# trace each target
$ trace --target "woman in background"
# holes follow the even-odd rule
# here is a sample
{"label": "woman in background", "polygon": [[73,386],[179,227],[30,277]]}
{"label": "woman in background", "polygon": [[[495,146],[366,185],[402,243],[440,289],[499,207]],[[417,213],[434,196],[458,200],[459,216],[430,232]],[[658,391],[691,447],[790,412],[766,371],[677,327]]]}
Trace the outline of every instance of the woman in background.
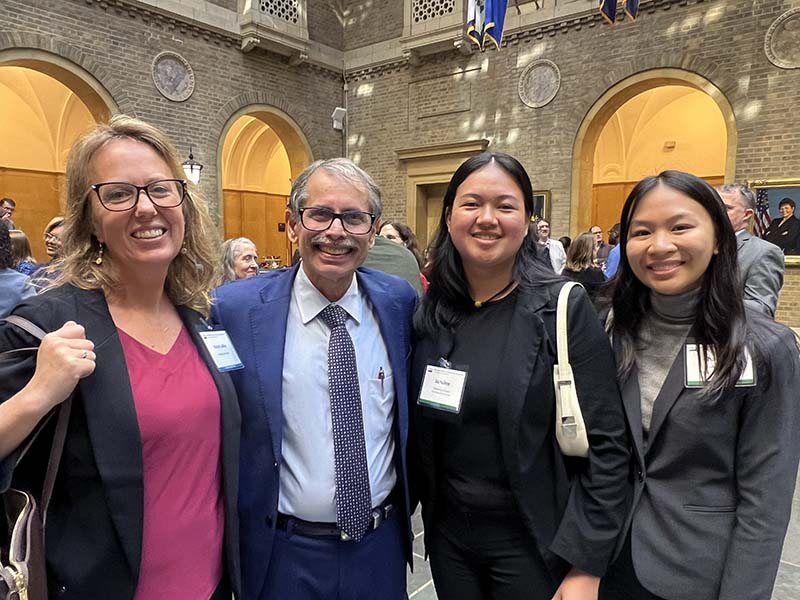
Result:
{"label": "woman in background", "polygon": [[416,236],[411,228],[405,223],[395,221],[393,222],[385,222],[381,227],[379,235],[407,248],[414,256],[418,264],[420,271],[420,279],[424,290],[427,290],[429,284],[427,276],[425,274],[426,267],[425,260],[419,246]]}
{"label": "woman in background", "polygon": [[593,253],[595,245],[595,236],[590,233],[582,233],[570,245],[567,251],[567,260],[562,275],[582,284],[591,299],[594,299],[600,287],[606,280],[601,269],[594,266],[593,259]]}
{"label": "woman in background", "polygon": [[49,221],[45,228],[43,237],[45,242],[45,251],[51,261],[58,258],[62,247],[64,231],[64,216],[56,216]]}
{"label": "woman in background", "polygon": [[15,229],[9,232],[14,262],[14,268],[21,273],[29,276],[38,268],[35,259],[32,255],[30,244],[27,236],[23,231]]}
{"label": "woman in background", "polygon": [[667,171],[639,182],[629,195],[622,210],[619,267],[613,292],[610,329],[616,352],[625,410],[632,436],[636,470],[633,508],[626,527],[623,552],[602,581],[600,597],[605,600],[716,600],[720,599],[763,600],[770,598],[790,516],[800,449],[800,409],[796,400],[800,382],[800,361],[795,337],[789,329],[753,312],[745,312],[738,273],[736,239],[722,200],[711,186],[696,176],[677,171]]}
{"label": "woman in background", "polygon": [[258,253],[255,245],[250,239],[243,237],[231,239],[225,241],[222,246],[222,252],[223,256],[222,265],[222,283],[256,276],[258,273]]}
{"label": "woman in background", "polygon": [[31,283],[29,277],[14,268],[14,260],[10,235],[4,221],[0,221],[0,318],[7,316],[19,302],[36,294],[36,290]]}

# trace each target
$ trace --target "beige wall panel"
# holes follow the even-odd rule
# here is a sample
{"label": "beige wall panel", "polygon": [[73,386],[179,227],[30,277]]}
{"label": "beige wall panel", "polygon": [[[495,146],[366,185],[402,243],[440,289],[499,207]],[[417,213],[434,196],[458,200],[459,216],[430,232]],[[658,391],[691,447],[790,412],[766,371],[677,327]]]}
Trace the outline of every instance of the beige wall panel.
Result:
{"label": "beige wall panel", "polygon": [[44,172],[0,167],[0,188],[3,196],[13,197],[18,206],[13,218],[16,226],[24,231],[29,238],[34,255],[37,260],[43,262],[47,259],[42,238],[45,225],[55,216],[63,213],[61,202],[63,197],[64,177],[63,173]]}

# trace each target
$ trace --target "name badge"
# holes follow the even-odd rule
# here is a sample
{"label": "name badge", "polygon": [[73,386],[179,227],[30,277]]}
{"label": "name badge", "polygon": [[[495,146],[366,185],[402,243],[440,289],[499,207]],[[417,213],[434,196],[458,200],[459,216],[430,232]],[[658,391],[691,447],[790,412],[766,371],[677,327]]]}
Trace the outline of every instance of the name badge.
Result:
{"label": "name badge", "polygon": [[211,331],[203,331],[199,333],[215,365],[220,372],[225,372],[244,368],[244,367],[226,331],[222,330],[215,330]]}
{"label": "name badge", "polygon": [[[703,344],[686,343],[685,348],[685,387],[690,388],[702,388],[712,375],[715,367],[715,357],[713,349],[709,348],[705,354],[708,358],[704,360]],[[748,349],[744,348],[744,353],[746,358],[746,362],[735,387],[755,387],[755,375],[752,358]]]}
{"label": "name badge", "polygon": [[460,412],[461,405],[465,389],[467,371],[428,365],[425,372],[417,404],[424,406],[456,414]]}

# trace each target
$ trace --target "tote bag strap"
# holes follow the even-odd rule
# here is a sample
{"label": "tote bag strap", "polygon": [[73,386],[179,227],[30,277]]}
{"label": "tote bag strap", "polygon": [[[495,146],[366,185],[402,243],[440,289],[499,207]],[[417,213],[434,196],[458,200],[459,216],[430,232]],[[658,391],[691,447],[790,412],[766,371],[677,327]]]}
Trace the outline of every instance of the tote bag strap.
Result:
{"label": "tote bag strap", "polygon": [[[43,527],[46,521],[46,516],[63,450],[71,411],[72,394],[56,409],[58,416],[42,491],[41,505]],[[8,315],[4,320],[15,325],[40,340],[46,335],[45,331],[30,321],[17,315]],[[20,459],[30,447],[42,428],[40,427],[36,434],[31,437],[21,454]],[[44,418],[46,423],[51,418],[52,414]]]}

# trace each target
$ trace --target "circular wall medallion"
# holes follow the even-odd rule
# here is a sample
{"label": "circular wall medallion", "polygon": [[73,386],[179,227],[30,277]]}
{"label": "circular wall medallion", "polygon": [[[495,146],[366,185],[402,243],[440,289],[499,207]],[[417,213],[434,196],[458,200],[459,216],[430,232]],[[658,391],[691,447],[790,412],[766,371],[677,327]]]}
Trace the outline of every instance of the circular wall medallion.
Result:
{"label": "circular wall medallion", "polygon": [[783,14],[774,21],[767,31],[764,44],[765,52],[771,63],[780,68],[787,69],[793,69],[800,68],[800,8],[793,8]]}
{"label": "circular wall medallion", "polygon": [[555,63],[546,59],[539,59],[528,64],[520,76],[518,87],[519,96],[523,103],[532,108],[540,108],[551,102],[559,92],[561,79],[559,70]]}
{"label": "circular wall medallion", "polygon": [[192,95],[195,85],[195,79],[191,66],[181,55],[170,51],[165,51],[158,54],[154,59],[152,65],[152,76],[155,86],[162,95],[168,99],[177,102],[185,101]]}

